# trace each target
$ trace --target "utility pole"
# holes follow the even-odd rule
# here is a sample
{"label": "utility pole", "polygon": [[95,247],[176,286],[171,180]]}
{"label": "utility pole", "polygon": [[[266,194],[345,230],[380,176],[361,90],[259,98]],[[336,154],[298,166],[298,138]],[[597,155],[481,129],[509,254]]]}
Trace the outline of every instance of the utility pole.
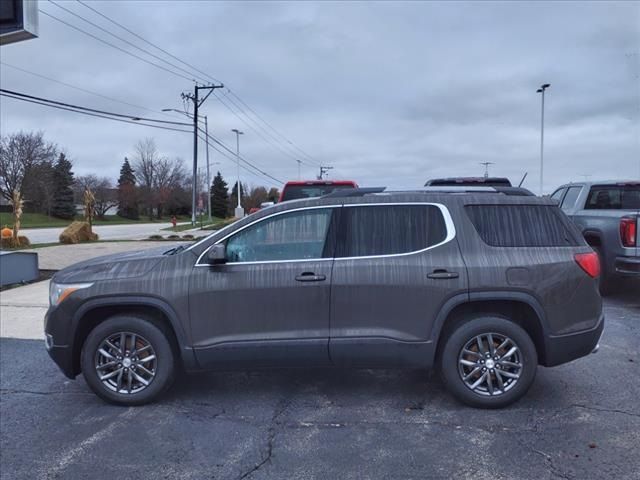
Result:
{"label": "utility pole", "polygon": [[317,178],[318,180],[322,180],[323,179],[325,174],[327,174],[329,170],[333,169],[333,167],[329,166],[320,166],[319,169],[319,174]]}
{"label": "utility pole", "polygon": [[241,205],[241,194],[240,171],[239,136],[245,134],[237,129],[230,130],[236,134],[236,142],[237,172],[237,206],[233,215],[237,218],[244,218],[244,211]]}
{"label": "utility pole", "polygon": [[207,206],[208,222],[210,223],[212,222],[211,201],[211,191],[210,193],[211,186],[210,173],[209,150],[208,120],[207,115],[204,116],[205,124],[206,150],[206,181],[207,185],[206,189],[207,201]]}
{"label": "utility pole", "polygon": [[540,149],[540,166],[539,195],[542,196],[543,192],[543,169],[544,139],[544,110],[545,90],[551,86],[547,83],[542,85],[536,92],[541,94],[541,126]]}
{"label": "utility pole", "polygon": [[301,180],[301,160],[296,160],[298,168],[298,180]]}
{"label": "utility pole", "polygon": [[[197,83],[194,87],[194,93],[182,93],[182,98],[191,100],[194,105],[193,123],[194,127],[193,144],[193,164],[192,173],[193,177],[192,182],[192,217],[191,221],[193,227],[196,223],[197,170],[198,140],[198,109],[213,91],[215,88],[223,88],[225,85],[218,85],[198,86]],[[208,92],[204,98],[199,99],[199,90],[208,90]]]}
{"label": "utility pole", "polygon": [[488,168],[490,164],[491,165],[495,163],[493,162],[480,162],[480,164],[485,166],[485,170],[484,177],[486,180],[489,176]]}

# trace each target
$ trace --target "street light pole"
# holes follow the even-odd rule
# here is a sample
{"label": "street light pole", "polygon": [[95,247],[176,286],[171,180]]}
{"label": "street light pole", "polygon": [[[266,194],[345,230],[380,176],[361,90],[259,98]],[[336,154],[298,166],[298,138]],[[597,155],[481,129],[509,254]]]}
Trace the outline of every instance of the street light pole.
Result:
{"label": "street light pole", "polygon": [[537,93],[541,93],[541,125],[540,148],[540,168],[539,191],[539,195],[542,196],[543,192],[543,185],[544,163],[544,112],[545,90],[551,86],[547,83],[542,85],[537,91]]}
{"label": "street light pole", "polygon": [[236,218],[240,218],[244,217],[244,211],[241,206],[241,194],[240,173],[239,136],[245,133],[236,129],[230,130],[236,134],[236,146],[237,168],[237,206],[235,210],[234,214]]}

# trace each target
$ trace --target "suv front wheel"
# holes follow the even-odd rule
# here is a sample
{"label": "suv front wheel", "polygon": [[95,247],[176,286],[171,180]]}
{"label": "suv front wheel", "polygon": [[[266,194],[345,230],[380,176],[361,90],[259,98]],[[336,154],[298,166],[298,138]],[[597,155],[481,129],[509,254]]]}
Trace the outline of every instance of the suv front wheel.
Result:
{"label": "suv front wheel", "polygon": [[445,342],[440,359],[441,375],[448,388],[457,399],[473,407],[488,408],[501,408],[514,402],[525,394],[534,380],[537,367],[537,352],[531,339],[524,329],[511,321],[495,316],[484,316],[474,318],[460,325],[451,332]]}
{"label": "suv front wheel", "polygon": [[174,354],[166,334],[160,327],[148,320],[133,316],[119,315],[110,318],[96,326],[89,334],[83,346],[81,354],[81,367],[84,378],[93,391],[106,401],[122,405],[141,405],[152,401],[165,391],[172,383],[175,367]]}

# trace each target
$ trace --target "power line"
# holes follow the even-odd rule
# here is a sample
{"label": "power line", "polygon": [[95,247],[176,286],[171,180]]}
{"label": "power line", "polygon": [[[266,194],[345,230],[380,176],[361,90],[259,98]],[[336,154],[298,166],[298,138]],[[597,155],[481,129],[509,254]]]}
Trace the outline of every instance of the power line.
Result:
{"label": "power line", "polygon": [[174,75],[192,82],[196,82],[195,79],[187,77],[186,76],[176,72],[156,63],[139,56],[124,49],[90,33],[63,20],[41,9],[37,10],[44,15],[49,17],[61,23],[94,39],[120,51],[126,54]]}
{"label": "power line", "polygon": [[161,57],[154,54],[117,35],[110,31],[74,12],[60,5],[53,0],[47,0],[52,4],[59,8],[91,25],[96,28],[105,33],[131,46],[136,49],[161,61],[189,75],[194,75],[189,71],[184,69],[184,68],[174,64]]}
{"label": "power line", "polygon": [[77,0],[77,2],[89,9],[98,15],[124,30],[137,38],[141,40],[172,58],[178,61],[184,65],[201,74],[213,81],[217,83],[224,83],[219,80],[204,72],[167,51],[155,44],[147,40],[135,32],[126,27],[82,1],[81,0]]}
{"label": "power line", "polygon": [[0,92],[10,94],[16,96],[58,105],[75,109],[117,117],[138,121],[143,121],[182,126],[190,126],[191,124],[183,122],[168,121],[128,115],[85,107],[66,103],[40,97],[38,97],[22,93],[0,88]]}
{"label": "power line", "polygon": [[[259,167],[245,159],[243,155],[237,155],[237,153],[231,150],[228,146],[223,143],[218,139],[210,134],[207,135],[212,141],[220,146],[230,154],[232,155],[234,160],[236,159],[236,154],[240,160],[244,162],[265,176],[281,184],[286,183],[281,180],[274,177],[268,173],[263,170]],[[206,133],[200,128],[198,128],[198,131],[206,135]]]}
{"label": "power line", "polygon": [[[242,113],[246,116],[238,105],[225,95],[221,97],[214,92],[214,94],[219,101],[224,106],[232,113],[244,123],[255,133],[262,139],[271,146],[296,161],[299,161],[299,158],[290,152],[283,149],[279,144],[273,143],[270,139],[266,137],[258,130],[246,121],[234,110],[228,105],[227,105],[223,99],[226,98],[234,105],[238,112]],[[256,123],[257,126],[263,130],[265,129]],[[251,118],[247,116],[248,119],[254,122]],[[308,162],[302,162],[306,164]]]}
{"label": "power line", "polygon": [[53,104],[42,101],[34,100],[12,95],[3,91],[0,91],[0,95],[9,98],[17,100],[49,107],[73,112],[95,117],[107,119],[120,122],[161,129],[181,132],[192,133],[188,130],[185,130],[158,125],[143,123],[137,121],[118,118],[89,112]]}
{"label": "power line", "polygon": [[170,117],[172,116],[160,111],[158,111],[139,105],[134,104],[108,96],[80,87],[31,71],[0,61],[0,65],[3,65],[28,74],[42,78],[65,86],[71,88],[87,93],[115,102],[132,107],[142,109],[150,112],[157,113]]}
{"label": "power line", "polygon": [[[91,6],[81,0],[76,1],[98,15],[132,35],[193,70],[218,83],[222,83],[221,81],[194,66],[153,43]],[[232,95],[257,118],[273,132],[281,138],[274,137],[254,120],[253,122],[275,140],[280,143],[285,143],[292,148],[296,150],[316,166],[321,165],[316,160],[278,131],[234,92],[229,89],[226,90]],[[231,98],[227,99],[234,104],[238,110],[251,120],[251,118],[242,106],[237,105]],[[299,155],[286,154],[293,157],[297,162]],[[243,122],[253,129],[253,127],[247,123],[247,121],[241,118]],[[132,45],[131,43],[117,36],[115,37]],[[158,57],[145,50],[142,50],[158,59]],[[222,100],[221,101],[226,107],[235,114]],[[165,60],[164,61],[170,65],[180,68]],[[84,17],[74,14],[86,21]],[[192,71],[186,73],[193,75]],[[110,35],[115,36],[115,35],[108,31]],[[260,135],[265,141],[267,140]],[[55,4],[52,0],[48,0],[50,1]],[[182,71],[187,71],[185,70],[181,68]],[[307,161],[302,161],[308,164]]]}
{"label": "power line", "polygon": [[266,125],[274,132],[281,137],[285,141],[317,165],[319,165],[319,163],[294,143],[282,134],[277,131],[270,123],[265,120],[253,109],[236,94],[231,90],[227,89],[229,93],[235,97],[249,110]]}

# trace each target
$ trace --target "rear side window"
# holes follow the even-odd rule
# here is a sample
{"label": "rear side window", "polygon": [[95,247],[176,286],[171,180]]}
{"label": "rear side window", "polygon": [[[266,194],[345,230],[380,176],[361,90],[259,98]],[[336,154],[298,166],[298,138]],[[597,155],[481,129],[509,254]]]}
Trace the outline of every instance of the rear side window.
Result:
{"label": "rear side window", "polygon": [[585,209],[603,209],[626,210],[635,210],[640,209],[640,184],[638,185],[621,185],[599,186],[593,186],[590,191],[585,207]]}
{"label": "rear side window", "polygon": [[478,233],[484,242],[491,246],[504,247],[536,247],[575,246],[581,245],[575,233],[568,224],[568,219],[556,206],[532,205],[470,205],[465,208]]}
{"label": "rear side window", "polygon": [[429,205],[373,205],[352,207],[346,206],[342,209],[342,220],[335,257],[355,257],[398,254],[413,252],[435,245],[443,241],[447,235],[446,225],[441,211],[437,206]]}

